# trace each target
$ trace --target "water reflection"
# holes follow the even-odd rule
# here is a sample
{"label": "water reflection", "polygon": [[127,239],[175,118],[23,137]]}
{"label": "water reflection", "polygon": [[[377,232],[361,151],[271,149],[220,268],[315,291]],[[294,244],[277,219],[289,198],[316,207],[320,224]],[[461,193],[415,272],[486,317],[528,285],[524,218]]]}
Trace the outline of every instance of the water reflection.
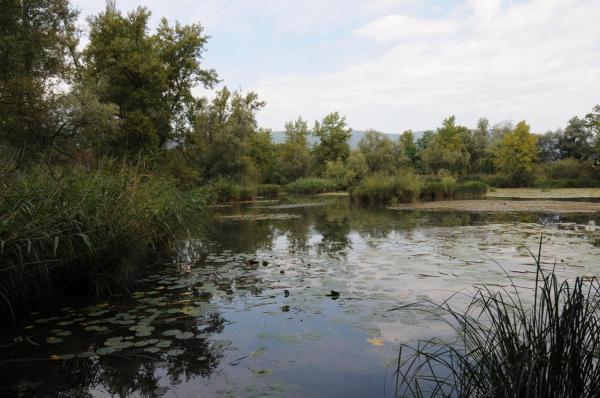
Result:
{"label": "water reflection", "polygon": [[289,199],[284,205],[224,209],[223,215],[261,215],[256,218],[214,218],[209,224],[189,227],[198,234],[183,240],[172,261],[145,279],[130,298],[116,298],[111,302],[80,308],[75,304],[54,314],[41,315],[12,329],[0,331],[0,396],[102,396],[343,396],[383,395],[385,367],[393,363],[396,344],[431,333],[434,328],[416,313],[391,311],[400,305],[420,300],[445,298],[451,292],[483,283],[503,284],[505,276],[490,259],[498,260],[524,285],[531,281],[527,248],[534,247],[541,232],[545,232],[547,249],[544,266],[558,258],[565,276],[595,272],[600,234],[594,226],[599,220],[591,215],[490,214],[399,211],[351,206],[347,201],[329,199],[306,207]]}

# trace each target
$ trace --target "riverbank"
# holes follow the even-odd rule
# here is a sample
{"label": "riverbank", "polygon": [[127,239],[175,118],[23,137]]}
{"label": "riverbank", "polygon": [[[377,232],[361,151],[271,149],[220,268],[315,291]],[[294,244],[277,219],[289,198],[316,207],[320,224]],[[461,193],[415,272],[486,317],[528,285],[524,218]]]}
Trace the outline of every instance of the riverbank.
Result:
{"label": "riverbank", "polygon": [[600,212],[600,203],[550,200],[468,200],[425,202],[421,202],[402,204],[391,206],[388,208],[398,210],[422,210],[445,211],[487,212],[532,212],[555,213],[589,213]]}

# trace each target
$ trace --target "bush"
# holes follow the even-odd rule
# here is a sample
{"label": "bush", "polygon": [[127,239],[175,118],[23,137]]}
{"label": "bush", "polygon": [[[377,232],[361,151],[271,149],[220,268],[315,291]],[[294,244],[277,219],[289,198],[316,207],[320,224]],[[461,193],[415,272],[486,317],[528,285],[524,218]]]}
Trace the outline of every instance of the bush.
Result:
{"label": "bush", "polygon": [[280,185],[274,184],[261,184],[256,187],[258,195],[264,197],[274,197],[278,196],[281,189]]}
{"label": "bush", "polygon": [[0,313],[25,311],[27,307],[45,303],[55,296],[74,286],[96,295],[111,293],[113,289],[124,288],[146,264],[149,256],[174,238],[175,229],[180,226],[188,213],[199,210],[202,206],[179,191],[169,179],[146,173],[135,167],[103,165],[99,170],[91,170],[80,167],[35,167],[22,176],[13,174],[3,180],[4,189],[0,198]]}
{"label": "bush", "polygon": [[[600,350],[600,282],[595,278],[577,278],[571,285],[567,280],[560,283],[553,273],[543,274],[539,254],[535,261],[537,271],[533,304],[526,306],[516,285],[496,291],[485,288],[476,293],[465,311],[459,311],[450,302],[421,308],[429,315],[434,314],[453,329],[457,336],[455,341],[446,342],[439,339],[423,340],[415,347],[402,345],[397,371],[396,396],[440,397],[596,397],[600,388],[600,368],[597,355]],[[414,310],[414,306],[403,307]]]}
{"label": "bush", "polygon": [[246,185],[240,185],[229,180],[219,180],[209,185],[204,190],[212,203],[222,203],[244,201],[250,201],[255,199],[257,194],[257,187]]}
{"label": "bush", "polygon": [[440,179],[435,179],[424,182],[421,192],[421,198],[428,200],[438,200],[449,199],[453,197],[455,191],[457,186],[456,181],[453,177],[449,176],[445,176]]}
{"label": "bush", "polygon": [[289,193],[300,194],[315,194],[327,192],[332,192],[337,191],[343,188],[339,183],[334,180],[321,178],[301,178],[287,185],[286,188]]}
{"label": "bush", "polygon": [[457,186],[455,192],[455,197],[463,199],[470,199],[482,197],[486,194],[488,190],[488,186],[484,182],[478,181],[465,181]]}
{"label": "bush", "polygon": [[590,161],[579,161],[572,158],[569,158],[543,164],[543,168],[548,179],[555,180],[575,180],[579,179],[586,180],[590,180],[594,179],[594,164]]}
{"label": "bush", "polygon": [[419,198],[421,187],[421,183],[418,177],[410,174],[398,175],[393,176],[382,174],[374,174],[365,178],[351,190],[351,200],[363,203],[379,203],[383,204],[399,202],[413,202]]}
{"label": "bush", "polygon": [[239,192],[239,196],[238,200],[241,201],[250,201],[255,200],[255,199],[257,195],[257,190],[256,186],[255,186],[241,185],[243,186],[239,186],[238,190]]}

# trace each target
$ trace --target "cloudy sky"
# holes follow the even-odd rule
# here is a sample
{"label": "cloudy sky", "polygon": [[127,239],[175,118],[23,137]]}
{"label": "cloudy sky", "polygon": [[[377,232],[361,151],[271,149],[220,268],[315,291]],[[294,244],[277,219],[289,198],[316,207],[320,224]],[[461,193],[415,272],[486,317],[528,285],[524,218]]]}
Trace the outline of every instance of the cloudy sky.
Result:
{"label": "cloudy sky", "polygon": [[[371,128],[390,133],[400,132],[406,129],[422,130],[436,127],[445,116],[455,114],[459,122],[471,126],[483,115],[493,121],[526,119],[537,133],[563,126],[571,116],[584,114],[600,101],[600,0],[543,0],[521,1],[479,0],[302,0],[117,0],[118,9],[129,10],[143,4],[153,12],[153,24],[163,17],[185,23],[200,22],[210,37],[204,65],[216,69],[227,87],[256,91],[268,104],[258,117],[262,126],[280,130],[285,122],[300,115],[311,121],[335,110],[345,115],[353,129]],[[84,17],[98,12],[105,6],[101,0],[72,0]]]}

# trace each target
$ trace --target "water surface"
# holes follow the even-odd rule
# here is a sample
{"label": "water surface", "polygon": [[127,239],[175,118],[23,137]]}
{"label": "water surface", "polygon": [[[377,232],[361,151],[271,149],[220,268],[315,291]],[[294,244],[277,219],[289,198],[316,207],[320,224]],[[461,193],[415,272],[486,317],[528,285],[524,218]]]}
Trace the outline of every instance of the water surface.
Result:
{"label": "water surface", "polygon": [[[454,292],[471,292],[485,284],[500,287],[508,284],[507,272],[520,287],[531,288],[536,272],[528,250],[536,251],[541,233],[544,237],[543,267],[556,269],[560,276],[596,275],[600,233],[596,231],[597,215],[486,214],[400,211],[352,207],[345,198],[309,199],[221,209],[218,216],[204,226],[190,225],[189,238],[182,241],[174,259],[151,273],[130,297],[120,297],[86,307],[73,303],[55,313],[41,314],[14,327],[3,327],[0,343],[0,396],[166,397],[229,396],[266,397],[393,396],[393,372],[399,344],[446,333],[442,325],[415,311],[398,309],[406,304],[430,300],[440,301]],[[457,295],[457,306],[467,299]]]}

